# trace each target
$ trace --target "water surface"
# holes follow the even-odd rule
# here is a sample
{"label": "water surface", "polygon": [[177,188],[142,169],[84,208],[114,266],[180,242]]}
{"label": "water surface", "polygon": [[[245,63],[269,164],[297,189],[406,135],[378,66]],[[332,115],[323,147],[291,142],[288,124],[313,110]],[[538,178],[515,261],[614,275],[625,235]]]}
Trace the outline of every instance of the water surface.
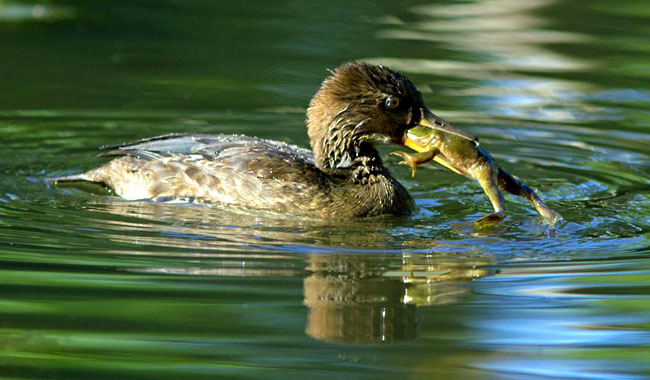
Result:
{"label": "water surface", "polygon": [[[293,1],[216,3],[165,1],[124,4],[106,1],[0,1],[0,261],[0,379],[211,379],[220,378],[373,379],[402,377],[412,379],[643,379],[650,376],[650,32],[650,9],[645,1],[607,2],[528,1],[361,1],[351,4]],[[408,75],[423,92],[426,103],[441,117],[474,133],[499,164],[528,183],[568,221],[558,229],[549,229],[523,199],[507,198],[508,218],[499,226],[478,230],[471,223],[491,209],[478,185],[432,164],[420,167],[416,179],[388,153],[396,147],[380,149],[388,167],[416,198],[417,212],[407,217],[352,221],[323,221],[198,205],[176,205],[121,201],[115,198],[53,188],[44,181],[46,177],[81,172],[101,163],[96,147],[171,132],[242,133],[309,146],[304,125],[304,108],[329,69],[351,59],[385,64]]]}

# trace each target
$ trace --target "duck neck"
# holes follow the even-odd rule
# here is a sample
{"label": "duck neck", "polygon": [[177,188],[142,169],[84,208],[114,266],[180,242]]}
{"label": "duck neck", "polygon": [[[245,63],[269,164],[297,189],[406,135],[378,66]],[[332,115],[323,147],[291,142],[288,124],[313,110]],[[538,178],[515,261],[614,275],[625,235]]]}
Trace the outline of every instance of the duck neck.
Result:
{"label": "duck neck", "polygon": [[325,173],[333,178],[332,184],[338,184],[332,188],[334,198],[345,201],[331,203],[332,209],[325,209],[323,213],[339,213],[354,216],[370,216],[384,214],[402,214],[413,210],[413,201],[406,189],[395,180],[384,166],[378,153],[366,139],[369,119],[363,117],[364,113],[351,111],[351,105],[339,107],[331,104],[327,107],[323,107],[317,94],[308,110],[307,126],[316,166]]}
{"label": "duck neck", "polygon": [[316,166],[323,171],[336,176],[345,176],[354,182],[361,182],[365,183],[373,176],[385,174],[385,169],[377,151],[366,141],[361,140],[356,132],[362,127],[363,120],[359,123],[343,123],[336,119],[330,125],[326,132],[316,140],[312,139]]}

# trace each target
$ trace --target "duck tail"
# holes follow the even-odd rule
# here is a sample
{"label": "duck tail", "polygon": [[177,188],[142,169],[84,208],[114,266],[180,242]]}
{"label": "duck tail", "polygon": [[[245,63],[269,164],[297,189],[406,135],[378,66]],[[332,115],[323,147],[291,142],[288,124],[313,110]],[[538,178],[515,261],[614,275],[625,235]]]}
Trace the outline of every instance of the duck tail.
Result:
{"label": "duck tail", "polygon": [[46,181],[60,188],[73,188],[97,194],[111,194],[110,190],[106,183],[95,178],[94,178],[88,172],[74,175],[47,178]]}
{"label": "duck tail", "polygon": [[80,174],[66,176],[54,177],[46,178],[46,181],[52,183],[57,184],[60,182],[64,182],[62,183],[68,182],[83,181],[87,181],[91,180],[89,178],[85,176],[85,172]]}

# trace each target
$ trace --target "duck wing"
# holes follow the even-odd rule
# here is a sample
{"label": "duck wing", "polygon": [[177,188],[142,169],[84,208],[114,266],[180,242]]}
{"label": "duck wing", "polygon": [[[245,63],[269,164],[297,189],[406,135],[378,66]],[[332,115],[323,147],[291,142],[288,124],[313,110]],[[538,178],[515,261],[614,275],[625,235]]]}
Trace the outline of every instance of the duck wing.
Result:
{"label": "duck wing", "polygon": [[235,172],[252,174],[260,178],[284,181],[309,181],[318,182],[322,181],[323,173],[315,167],[313,153],[309,150],[279,141],[241,135],[211,134],[169,134],[111,146],[105,146],[100,149],[108,150],[100,155],[104,157],[129,156],[142,161],[158,161],[185,162],[201,165],[208,172],[214,170],[222,171],[226,170]]}
{"label": "duck wing", "polygon": [[275,155],[294,155],[307,162],[313,163],[313,155],[311,151],[283,142],[242,135],[173,133],[165,135],[142,139],[117,145],[104,146],[99,149],[107,150],[99,155],[103,157],[128,155],[144,159],[152,159],[177,155],[201,155],[208,159],[231,156],[247,151],[260,153],[265,152]]}

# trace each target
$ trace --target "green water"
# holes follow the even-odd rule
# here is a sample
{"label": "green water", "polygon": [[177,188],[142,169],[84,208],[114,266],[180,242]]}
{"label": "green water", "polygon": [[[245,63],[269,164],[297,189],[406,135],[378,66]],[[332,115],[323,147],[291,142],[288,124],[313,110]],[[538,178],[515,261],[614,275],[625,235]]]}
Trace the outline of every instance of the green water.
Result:
{"label": "green water", "polygon": [[[84,1],[0,1],[0,353],[0,379],[644,379],[650,376],[650,4],[646,0],[600,1],[360,1],[337,5],[327,1],[209,2],[166,0],[142,2]],[[521,177],[569,221],[558,230],[549,230],[524,200],[508,198],[508,218],[499,226],[477,231],[471,223],[491,209],[478,185],[432,164],[420,167],[416,179],[388,153],[396,147],[381,149],[388,167],[413,195],[419,208],[412,216],[392,219],[330,222],[225,210],[207,206],[125,202],[114,198],[50,188],[44,178],[78,172],[100,165],[96,147],[171,132],[244,133],[308,146],[303,112],[327,70],[353,59],[383,63],[406,74],[418,85],[431,109],[445,119],[480,136],[482,144],[508,172]]]}

